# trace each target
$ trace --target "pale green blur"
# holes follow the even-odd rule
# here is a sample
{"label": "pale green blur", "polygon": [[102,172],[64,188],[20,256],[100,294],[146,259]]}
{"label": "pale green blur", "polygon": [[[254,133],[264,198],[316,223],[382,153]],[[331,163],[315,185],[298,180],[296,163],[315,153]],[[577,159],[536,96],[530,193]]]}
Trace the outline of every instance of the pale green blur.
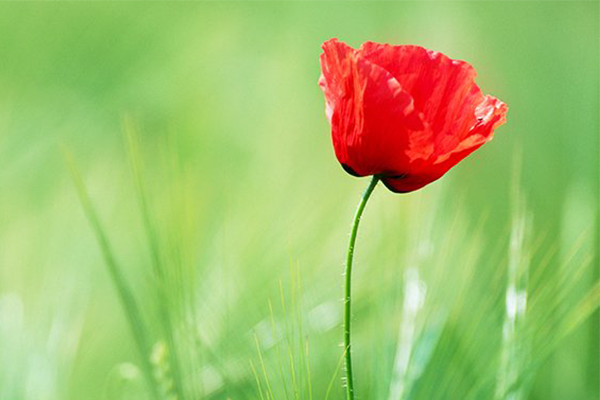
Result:
{"label": "pale green blur", "polygon": [[[357,242],[354,283],[354,352],[356,393],[362,400],[466,400],[595,400],[600,396],[597,297],[586,298],[598,280],[599,102],[600,15],[598,2],[443,2],[77,3],[0,3],[0,400],[146,399],[137,351],[93,232],[86,220],[60,148],[65,147],[73,154],[129,283],[146,318],[154,345],[153,364],[167,387],[171,382],[160,309],[165,306],[175,314],[184,399],[261,399],[256,377],[267,400],[269,385],[275,399],[323,399],[331,381],[330,399],[342,400],[345,394],[335,370],[341,356],[342,266],[353,212],[368,179],[355,179],[344,172],[335,159],[318,83],[320,43],[334,36],[356,47],[365,40],[421,45],[471,63],[477,69],[479,87],[509,104],[508,121],[490,142],[435,183],[416,193],[398,196],[379,186],[366,210]],[[151,212],[169,275],[156,283],[123,132],[126,118],[135,126]],[[505,312],[505,291],[510,300],[518,317]],[[502,387],[518,381],[513,394],[498,394]],[[259,343],[269,383],[264,376],[255,340]]]}

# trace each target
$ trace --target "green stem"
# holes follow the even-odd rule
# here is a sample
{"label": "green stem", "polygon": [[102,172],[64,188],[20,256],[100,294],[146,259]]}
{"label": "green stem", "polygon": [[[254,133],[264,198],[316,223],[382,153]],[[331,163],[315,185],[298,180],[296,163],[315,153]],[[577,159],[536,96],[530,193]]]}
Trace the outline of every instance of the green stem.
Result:
{"label": "green stem", "polygon": [[344,343],[346,375],[347,400],[354,400],[354,387],[352,367],[351,348],[351,283],[354,248],[361,217],[367,202],[376,186],[379,181],[379,177],[374,175],[363,195],[354,216],[347,256],[345,274],[344,320]]}

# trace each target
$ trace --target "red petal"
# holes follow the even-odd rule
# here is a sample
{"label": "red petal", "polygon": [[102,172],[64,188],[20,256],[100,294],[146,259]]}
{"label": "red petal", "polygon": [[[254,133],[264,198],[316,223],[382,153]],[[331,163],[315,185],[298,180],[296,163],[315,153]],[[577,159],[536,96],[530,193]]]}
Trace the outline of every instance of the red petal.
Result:
{"label": "red petal", "polygon": [[409,160],[405,152],[408,147],[408,141],[413,132],[425,132],[425,127],[415,110],[412,98],[388,71],[360,57],[357,51],[333,39],[323,45],[324,52],[321,57],[323,75],[319,83],[326,96],[329,117],[332,125],[332,135],[336,155],[341,164],[358,176],[389,173],[395,175],[409,169]]}
{"label": "red petal", "polygon": [[440,177],[424,175],[413,175],[409,176],[395,178],[388,177],[381,179],[387,188],[393,192],[398,193],[406,193],[414,191],[419,189],[434,181]]}
{"label": "red petal", "polygon": [[440,178],[451,168],[485,143],[493,138],[493,130],[506,122],[506,115],[508,108],[503,102],[492,96],[487,95],[484,99],[475,109],[475,115],[477,119],[477,123],[468,130],[467,137],[463,139],[460,143],[447,153],[438,156],[433,164],[426,162],[417,163],[413,164],[413,172],[401,178],[394,178],[388,177],[383,180],[387,187],[394,192],[408,192],[416,190]]}
{"label": "red petal", "polygon": [[[438,52],[431,51],[418,46],[394,46],[369,42],[365,42],[360,49],[361,55],[372,62],[384,68],[391,73],[408,93],[413,97],[416,108],[423,113],[424,119],[431,127],[436,154],[445,153],[458,144],[465,136],[469,128],[476,121],[474,113],[476,105],[483,101],[483,95],[474,81],[476,73],[471,65],[463,61],[453,60]],[[409,154],[413,159],[421,157],[417,154]],[[421,147],[415,143],[414,148]]]}
{"label": "red petal", "polygon": [[[459,153],[470,150],[469,153],[493,138],[493,130],[506,122],[506,115],[508,108],[503,102],[492,96],[488,95],[476,106],[474,113],[476,119],[476,123],[468,129],[465,137],[457,144],[449,148],[447,152],[439,154],[434,165],[445,164],[447,160],[454,158],[453,155]],[[463,155],[457,162],[464,157]],[[456,165],[456,162],[450,166]]]}

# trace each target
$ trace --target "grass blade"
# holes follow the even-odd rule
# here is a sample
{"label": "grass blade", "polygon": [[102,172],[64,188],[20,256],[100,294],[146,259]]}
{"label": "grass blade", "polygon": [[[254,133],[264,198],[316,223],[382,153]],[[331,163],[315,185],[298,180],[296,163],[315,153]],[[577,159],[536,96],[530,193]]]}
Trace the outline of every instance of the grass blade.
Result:
{"label": "grass blade", "polygon": [[150,343],[146,334],[147,330],[141,316],[142,315],[136,302],[132,291],[128,285],[121,268],[117,262],[111,247],[109,240],[88,194],[83,180],[72,155],[65,149],[63,149],[64,156],[73,181],[76,187],[81,204],[85,215],[93,230],[100,247],[106,265],[117,292],[131,329],[134,341],[138,350],[143,372],[153,399],[160,400],[158,385],[154,377],[152,367],[149,359],[150,349]]}

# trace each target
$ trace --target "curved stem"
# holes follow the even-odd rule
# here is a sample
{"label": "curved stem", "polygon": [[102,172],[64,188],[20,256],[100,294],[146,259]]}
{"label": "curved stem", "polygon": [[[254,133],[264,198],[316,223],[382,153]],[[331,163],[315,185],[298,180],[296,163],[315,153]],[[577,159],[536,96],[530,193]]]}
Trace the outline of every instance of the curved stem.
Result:
{"label": "curved stem", "polygon": [[352,367],[351,348],[351,283],[354,248],[361,217],[367,202],[379,180],[379,177],[374,175],[363,195],[354,216],[347,255],[345,274],[344,320],[344,342],[345,362],[346,374],[347,400],[354,400],[354,387]]}

